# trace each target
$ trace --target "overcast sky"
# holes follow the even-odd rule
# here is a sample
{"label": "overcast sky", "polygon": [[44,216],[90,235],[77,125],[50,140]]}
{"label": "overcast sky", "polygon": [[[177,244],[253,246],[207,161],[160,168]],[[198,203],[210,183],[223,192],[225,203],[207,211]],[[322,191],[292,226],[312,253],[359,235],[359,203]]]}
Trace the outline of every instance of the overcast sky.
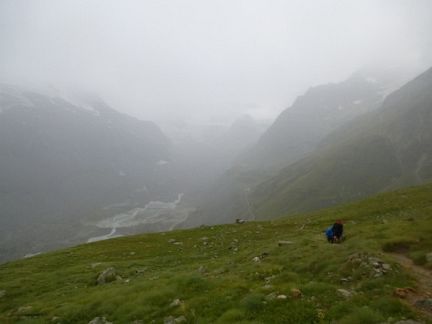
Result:
{"label": "overcast sky", "polygon": [[145,119],[159,120],[168,116],[175,118],[192,117],[221,118],[247,112],[259,117],[272,117],[290,104],[295,97],[312,85],[342,80],[358,69],[368,66],[398,67],[405,69],[420,70],[432,65],[432,0],[317,0],[313,1],[265,0],[67,0],[0,0],[0,81],[16,83],[40,82],[57,87],[77,87],[98,93],[117,109]]}

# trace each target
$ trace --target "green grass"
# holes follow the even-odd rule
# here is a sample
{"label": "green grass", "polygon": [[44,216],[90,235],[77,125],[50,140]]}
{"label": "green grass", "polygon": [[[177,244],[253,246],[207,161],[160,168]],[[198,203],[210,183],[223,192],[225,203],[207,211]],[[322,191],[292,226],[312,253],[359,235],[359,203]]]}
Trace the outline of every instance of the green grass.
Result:
{"label": "green grass", "polygon": [[[137,319],[147,323],[163,323],[163,318],[184,316],[191,323],[377,323],[407,319],[430,321],[393,296],[393,288],[415,286],[414,279],[393,261],[390,252],[403,253],[425,267],[430,267],[424,256],[432,250],[432,186],[428,185],[380,195],[364,201],[321,211],[268,222],[251,222],[241,225],[224,225],[127,237],[89,244],[0,265],[0,289],[6,292],[0,299],[0,323],[86,323],[95,317],[102,316],[115,323],[130,323]],[[323,234],[324,229],[337,218],[344,219],[347,238],[343,244],[327,244]],[[382,276],[375,277],[373,267],[361,260],[369,257],[376,257],[391,265],[393,270]],[[103,285],[95,285],[99,273],[109,267],[114,267],[123,279]],[[336,291],[341,288],[354,292],[351,298],[345,298]],[[291,298],[291,288],[299,288],[303,294],[301,298]],[[290,240],[293,244],[278,247],[278,240]],[[271,295],[286,295],[287,299],[270,298]],[[170,306],[175,299],[181,299],[180,305]],[[259,262],[252,261],[255,256],[263,256]],[[183,244],[168,243],[171,238]]]}

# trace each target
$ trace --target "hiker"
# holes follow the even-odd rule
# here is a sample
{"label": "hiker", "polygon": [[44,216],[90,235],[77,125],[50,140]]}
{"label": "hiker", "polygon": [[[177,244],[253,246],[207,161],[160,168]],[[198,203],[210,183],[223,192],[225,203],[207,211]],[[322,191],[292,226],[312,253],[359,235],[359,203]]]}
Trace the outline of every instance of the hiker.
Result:
{"label": "hiker", "polygon": [[341,220],[337,220],[334,224],[326,229],[325,234],[329,243],[341,242],[342,241],[343,233],[343,224]]}
{"label": "hiker", "polygon": [[341,220],[337,220],[333,226],[333,242],[341,242],[343,235],[343,224]]}

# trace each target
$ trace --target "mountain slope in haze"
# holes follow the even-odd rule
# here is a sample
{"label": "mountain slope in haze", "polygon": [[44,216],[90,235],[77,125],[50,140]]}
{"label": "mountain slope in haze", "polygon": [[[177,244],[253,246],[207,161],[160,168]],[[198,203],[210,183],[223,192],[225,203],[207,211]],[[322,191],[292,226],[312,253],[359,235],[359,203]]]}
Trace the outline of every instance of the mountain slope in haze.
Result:
{"label": "mountain slope in haze", "polygon": [[[364,201],[321,211],[273,221],[226,225],[126,237],[89,244],[0,265],[0,323],[87,323],[97,317],[113,323],[305,323],[394,323],[428,323],[432,321],[430,306],[431,280],[429,284],[416,276],[415,268],[425,272],[432,267],[430,256],[432,245],[432,185],[427,185],[379,195]],[[323,231],[337,218],[344,218],[346,239],[342,244],[327,244]],[[111,276],[107,283],[97,284],[97,279],[108,268],[120,277]],[[402,258],[412,264],[407,268],[397,262]],[[407,294],[406,299],[399,298],[396,292]]]}
{"label": "mountain slope in haze", "polygon": [[99,99],[92,97],[80,98],[81,106],[61,98],[10,85],[0,85],[0,205],[1,259],[22,255],[23,251],[33,252],[52,246],[53,242],[66,242],[73,237],[81,221],[106,205],[125,201],[146,202],[159,196],[167,190],[161,186],[158,171],[158,161],[168,159],[170,143],[156,125],[150,122],[141,121],[115,111]]}
{"label": "mountain slope in haze", "polygon": [[384,86],[381,82],[367,78],[360,73],[356,73],[343,82],[323,85],[311,88],[303,95],[297,98],[293,105],[281,113],[274,123],[270,126],[252,147],[240,156],[228,170],[216,180],[212,187],[200,193],[200,198],[196,212],[189,217],[189,223],[195,224],[206,223],[217,223],[230,221],[236,218],[254,219],[256,216],[251,204],[250,195],[255,186],[277,174],[278,170],[300,159],[315,149],[316,145],[330,132],[365,112],[373,110],[379,106],[383,99],[382,92]]}
{"label": "mountain slope in haze", "polygon": [[322,85],[310,88],[304,95],[298,97],[291,107],[283,111],[272,125],[261,137],[254,147],[239,159],[239,163],[251,168],[282,168],[299,159],[314,150],[317,144],[330,132],[353,118],[378,107],[381,103],[383,98],[381,85],[375,81],[370,80],[358,73],[339,83]]}
{"label": "mountain slope in haze", "polygon": [[420,184],[432,180],[432,68],[388,96],[380,109],[360,117],[328,136],[314,153],[284,169],[276,176],[257,187],[252,196],[254,209],[260,217],[272,217],[283,214],[309,210],[357,199],[379,192],[404,186]]}

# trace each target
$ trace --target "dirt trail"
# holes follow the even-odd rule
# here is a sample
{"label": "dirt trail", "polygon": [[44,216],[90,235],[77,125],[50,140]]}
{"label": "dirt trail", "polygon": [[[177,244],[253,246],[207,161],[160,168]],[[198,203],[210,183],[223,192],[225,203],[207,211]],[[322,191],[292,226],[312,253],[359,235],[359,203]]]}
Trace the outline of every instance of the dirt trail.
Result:
{"label": "dirt trail", "polygon": [[412,306],[426,314],[432,317],[432,307],[428,304],[423,304],[424,301],[432,298],[432,271],[426,269],[422,267],[415,265],[411,259],[402,254],[391,253],[390,255],[409,273],[416,279],[417,283],[417,287],[414,289],[407,289],[407,294],[406,299]]}

